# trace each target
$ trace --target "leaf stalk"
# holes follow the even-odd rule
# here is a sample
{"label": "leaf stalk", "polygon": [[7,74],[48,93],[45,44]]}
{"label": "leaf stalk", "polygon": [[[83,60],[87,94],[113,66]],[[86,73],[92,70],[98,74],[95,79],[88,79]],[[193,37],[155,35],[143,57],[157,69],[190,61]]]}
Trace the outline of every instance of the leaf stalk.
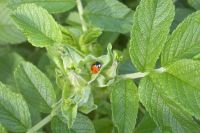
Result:
{"label": "leaf stalk", "polygon": [[76,0],[78,10],[81,23],[83,32],[86,32],[87,30],[87,26],[85,21],[83,17],[83,8],[81,0]]}
{"label": "leaf stalk", "polygon": [[[120,75],[119,74],[118,78],[125,79],[136,79],[144,77],[150,73],[151,72],[135,72],[137,73],[133,73]],[[166,69],[162,67],[154,70],[155,72],[162,73],[166,71]]]}

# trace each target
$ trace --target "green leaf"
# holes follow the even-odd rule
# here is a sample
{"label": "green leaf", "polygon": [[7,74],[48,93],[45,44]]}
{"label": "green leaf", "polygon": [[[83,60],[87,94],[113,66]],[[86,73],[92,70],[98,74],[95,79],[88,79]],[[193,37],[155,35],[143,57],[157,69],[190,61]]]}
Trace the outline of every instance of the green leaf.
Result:
{"label": "green leaf", "polygon": [[0,124],[0,133],[7,133],[6,129]]}
{"label": "green leaf", "polygon": [[200,11],[199,11],[192,14],[183,21],[176,29],[169,38],[163,50],[163,52],[161,58],[161,62],[163,66],[168,65],[171,63],[181,59],[190,58],[191,58],[196,55],[200,52],[200,36],[199,38],[200,30]]}
{"label": "green leaf", "polygon": [[51,107],[56,101],[56,97],[53,86],[52,85],[48,78],[36,67],[30,63],[26,62],[21,64],[16,68],[15,73],[15,80],[18,87],[25,98],[29,104],[39,111],[44,113],[51,112]]}
{"label": "green leaf", "polygon": [[23,35],[17,28],[12,20],[10,16],[11,12],[12,11],[8,9],[7,6],[6,2],[2,2],[1,0],[0,5],[0,19],[1,17],[0,22],[0,45],[5,44],[17,44],[22,42],[26,40],[25,39]]}
{"label": "green leaf", "polygon": [[199,103],[200,101],[200,91],[199,87],[200,85],[199,81],[200,77],[200,72],[199,67],[200,69],[200,62],[198,61],[188,60],[184,59],[186,60],[181,60],[176,62],[172,64],[168,67],[166,72],[162,74],[152,76],[153,79],[157,85],[160,89],[165,90],[165,94],[171,99],[175,101],[194,116],[200,119],[200,111],[199,113],[200,107]]}
{"label": "green leaf", "polygon": [[51,126],[53,133],[95,133],[95,130],[93,124],[90,119],[85,116],[81,114],[78,114],[74,123],[71,129],[69,129],[67,128],[67,124],[65,123],[57,117],[54,117],[52,121]]}
{"label": "green leaf", "polygon": [[[192,132],[197,133],[200,129],[199,125],[194,121],[191,114],[187,112],[177,102],[170,99],[168,95],[166,95],[164,91],[170,89],[167,87],[171,85],[170,82],[167,82],[169,85],[166,86],[164,87],[166,88],[162,88],[159,86],[159,82],[153,78],[151,73],[150,75],[146,77],[140,82],[139,89],[139,96],[140,100],[155,122],[159,127],[162,132],[174,132],[179,133],[188,132],[188,133]],[[160,77],[158,77],[164,81],[167,80]],[[176,86],[177,85],[172,83],[171,86],[172,85]],[[183,100],[186,97],[182,97]],[[179,93],[175,94],[178,95],[178,94]]]}
{"label": "green leaf", "polygon": [[57,117],[54,117],[51,122],[51,125],[52,133],[73,133],[71,128],[70,130],[67,125],[68,124],[66,124],[61,120]]}
{"label": "green leaf", "polygon": [[199,10],[200,8],[200,1],[198,0],[187,0],[189,4],[190,5],[197,10]]}
{"label": "green leaf", "polygon": [[136,10],[134,17],[133,28],[132,28],[130,45],[129,48],[130,56],[132,60],[132,62],[136,67],[138,70],[143,71],[151,69],[154,67],[156,62],[159,57],[160,54],[168,35],[170,26],[174,16],[174,7],[172,1],[173,0],[141,0],[140,4]]}
{"label": "green leaf", "polygon": [[16,53],[12,52],[8,52],[8,53],[1,56],[0,57],[0,81],[6,84],[13,85],[15,85],[14,75],[13,72],[14,74],[14,69],[22,62],[24,61],[22,57]]}
{"label": "green leaf", "polygon": [[155,123],[149,115],[147,112],[144,117],[135,129],[134,132],[135,133],[161,133],[161,132]]}
{"label": "green leaf", "polygon": [[72,100],[68,99],[65,99],[67,100],[63,100],[61,107],[62,114],[64,118],[65,118],[67,122],[68,128],[71,128],[75,120],[77,115],[77,111],[78,107],[76,103],[75,104]]}
{"label": "green leaf", "polygon": [[76,119],[72,128],[74,130],[78,133],[95,133],[95,129],[93,124],[91,120],[86,116],[81,114],[78,114]]}
{"label": "green leaf", "polygon": [[113,121],[119,132],[120,133],[132,133],[135,125],[136,124],[137,112],[138,114],[139,100],[138,95],[137,88],[131,79],[126,81],[120,80],[122,81],[117,82],[113,85],[111,86],[112,90],[111,97],[111,101],[112,111]]}
{"label": "green leaf", "polygon": [[124,5],[120,2],[116,0],[92,0],[86,7],[84,12],[84,16],[88,23],[92,25],[93,25],[105,30],[106,31],[110,31],[114,32],[125,33],[129,32],[132,24],[132,21],[133,11]]}
{"label": "green leaf", "polygon": [[55,21],[52,16],[48,14],[48,12],[44,9],[34,4],[24,4],[20,6],[14,11],[14,12],[12,16],[17,25],[23,32],[28,39],[29,42],[33,45],[37,47],[45,47],[50,46],[56,43],[62,42],[62,34],[57,23]]}
{"label": "green leaf", "polygon": [[31,127],[31,120],[29,111],[28,106],[22,96],[19,94],[11,92],[8,87],[7,88],[4,84],[0,83],[0,123],[5,127],[11,131],[16,132],[24,132]]}
{"label": "green leaf", "polygon": [[16,9],[18,7],[23,4],[33,3],[37,4],[37,5],[42,7],[49,11],[51,13],[60,13],[65,12],[73,8],[76,4],[75,0],[10,0],[9,5],[9,7],[13,8],[11,9]]}

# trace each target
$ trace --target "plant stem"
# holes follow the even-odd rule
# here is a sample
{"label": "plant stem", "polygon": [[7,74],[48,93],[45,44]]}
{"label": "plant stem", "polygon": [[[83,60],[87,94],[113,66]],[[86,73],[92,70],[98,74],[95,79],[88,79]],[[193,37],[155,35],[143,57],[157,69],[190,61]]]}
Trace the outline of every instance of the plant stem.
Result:
{"label": "plant stem", "polygon": [[[133,73],[120,75],[117,77],[124,79],[135,79],[144,77],[150,73],[148,72],[143,72],[145,73],[139,72],[135,72],[137,73]],[[166,69],[162,67],[157,69],[156,69],[153,71],[160,73],[167,71],[166,70]]]}
{"label": "plant stem", "polygon": [[50,122],[53,117],[54,117],[55,113],[51,113],[53,114],[50,114],[38,123],[26,132],[27,133],[35,133],[37,131],[49,122]]}
{"label": "plant stem", "polygon": [[80,19],[82,26],[83,33],[84,32],[88,31],[87,30],[87,26],[85,21],[83,17],[83,8],[81,0],[76,0],[78,10]]}

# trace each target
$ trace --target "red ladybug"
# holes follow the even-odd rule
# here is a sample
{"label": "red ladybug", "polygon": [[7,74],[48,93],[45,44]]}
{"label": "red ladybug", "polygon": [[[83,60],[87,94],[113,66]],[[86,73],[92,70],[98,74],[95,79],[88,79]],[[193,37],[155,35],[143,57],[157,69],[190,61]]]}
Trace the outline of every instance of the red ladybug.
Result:
{"label": "red ladybug", "polygon": [[102,66],[103,65],[99,62],[95,62],[95,63],[91,65],[91,72],[94,74],[98,73],[100,70]]}

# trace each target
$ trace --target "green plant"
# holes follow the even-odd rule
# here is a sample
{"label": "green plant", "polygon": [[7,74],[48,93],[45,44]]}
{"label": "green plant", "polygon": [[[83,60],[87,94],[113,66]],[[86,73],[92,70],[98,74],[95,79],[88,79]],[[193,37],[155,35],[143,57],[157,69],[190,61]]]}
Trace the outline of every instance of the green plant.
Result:
{"label": "green plant", "polygon": [[[199,121],[200,117],[200,63],[199,59],[200,47],[200,11],[194,11],[199,8],[200,4],[194,4],[195,0],[188,0],[188,2],[174,2],[171,0],[141,0],[139,4],[135,1],[129,3],[122,1],[134,9],[137,5],[135,12],[126,6],[122,2],[115,0],[47,0],[40,1],[30,0],[3,0],[0,4],[0,15],[3,19],[0,22],[0,44],[4,44],[1,49],[0,62],[0,133],[6,133],[8,131],[13,132],[40,133],[44,132],[61,133],[108,133],[112,132],[125,133],[148,133],[153,132],[198,133],[200,129]],[[120,47],[120,43],[116,46],[116,40],[125,36],[125,42],[129,35],[131,31],[127,47]],[[99,67],[93,73],[90,67],[96,63]],[[34,47],[27,45],[25,37]],[[175,7],[173,3],[179,4],[181,9]],[[14,45],[22,42],[21,46],[14,46]],[[130,66],[130,61],[135,67]],[[182,15],[177,15],[181,11]],[[177,12],[175,17],[175,8]],[[189,14],[188,18],[184,18]]]}

